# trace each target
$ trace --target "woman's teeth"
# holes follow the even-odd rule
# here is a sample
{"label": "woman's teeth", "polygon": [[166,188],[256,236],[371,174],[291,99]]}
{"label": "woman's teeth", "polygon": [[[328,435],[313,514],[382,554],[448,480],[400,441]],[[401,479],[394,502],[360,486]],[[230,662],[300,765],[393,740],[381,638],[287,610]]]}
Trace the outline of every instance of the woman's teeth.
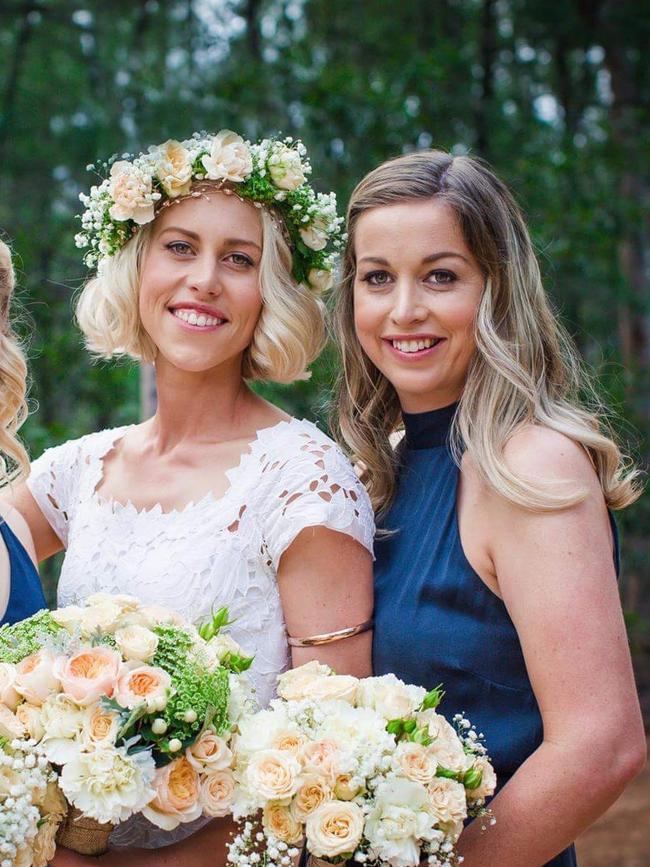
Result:
{"label": "woman's teeth", "polygon": [[222,324],[225,320],[200,313],[198,315],[196,311],[183,309],[174,309],[172,312],[174,316],[194,326],[203,327],[213,326]]}
{"label": "woman's teeth", "polygon": [[402,352],[411,353],[427,349],[441,341],[440,338],[424,338],[426,339],[410,340],[391,340],[392,346]]}

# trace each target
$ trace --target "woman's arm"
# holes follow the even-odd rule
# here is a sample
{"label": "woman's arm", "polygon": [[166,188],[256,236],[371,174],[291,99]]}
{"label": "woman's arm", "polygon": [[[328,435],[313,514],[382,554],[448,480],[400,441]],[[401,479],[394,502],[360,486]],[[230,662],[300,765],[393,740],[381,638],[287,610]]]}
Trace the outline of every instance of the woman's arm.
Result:
{"label": "woman's arm", "polygon": [[63,545],[44,515],[26,484],[24,483],[19,485],[5,488],[0,496],[0,500],[16,510],[25,522],[32,540],[32,546],[27,549],[31,555],[33,552],[37,562],[44,560],[63,549]]}
{"label": "woman's arm", "polygon": [[[372,559],[368,551],[348,535],[322,527],[315,527],[302,530],[281,557],[278,573],[278,581],[288,635],[301,638],[327,633],[363,623],[372,617],[373,602]],[[294,647],[292,655],[294,667],[315,658],[331,666],[338,673],[365,677],[371,674],[372,630],[353,637],[313,647]]]}
{"label": "woman's arm", "polygon": [[[6,523],[20,541],[34,563],[36,563],[36,556],[33,542],[29,527],[19,512],[7,503],[0,501],[0,519]],[[10,593],[10,561],[8,552],[4,542],[0,540],[0,620],[6,611]]]}
{"label": "woman's arm", "polygon": [[485,531],[498,588],[517,630],[544,725],[544,741],[491,803],[497,821],[484,836],[477,821],[462,836],[459,846],[466,867],[532,867],[543,864],[565,848],[613,802],[645,763],[645,740],[612,558],[612,540],[607,513],[598,481],[586,453],[572,441],[552,431],[535,427],[513,438],[505,453],[511,469],[532,479],[569,480],[589,493],[583,502],[566,510],[544,513],[528,511],[487,493],[484,500]]}

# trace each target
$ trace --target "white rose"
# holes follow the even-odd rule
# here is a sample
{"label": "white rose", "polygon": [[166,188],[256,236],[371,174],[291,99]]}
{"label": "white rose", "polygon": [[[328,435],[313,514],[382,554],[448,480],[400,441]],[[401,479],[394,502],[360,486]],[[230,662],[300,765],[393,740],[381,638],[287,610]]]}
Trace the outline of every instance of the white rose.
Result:
{"label": "white rose", "polygon": [[287,807],[280,804],[272,803],[265,806],[263,812],[263,827],[266,833],[275,837],[289,844],[296,844],[302,841],[303,836],[302,825]]}
{"label": "white rose", "polygon": [[192,165],[189,152],[179,141],[169,140],[154,150],[155,173],[169,199],[190,193],[192,174]]}
{"label": "white rose", "polygon": [[365,829],[365,835],[370,844],[369,853],[371,857],[388,863],[393,867],[416,867],[420,860],[420,841],[439,839],[439,832],[433,828],[434,819],[430,811],[427,790],[419,783],[409,780],[399,778],[388,780],[380,785],[375,794],[375,805],[367,817]]}
{"label": "white rose", "polygon": [[222,817],[229,814],[234,795],[235,783],[232,771],[228,769],[207,773],[201,777],[199,799],[204,814],[214,818]]}
{"label": "white rose", "polygon": [[114,635],[117,645],[123,656],[127,660],[135,660],[143,662],[149,662],[155,654],[159,640],[158,636],[150,630],[143,626],[135,625],[130,625],[117,630]]}
{"label": "white rose", "polygon": [[338,700],[345,701],[351,705],[355,704],[357,689],[359,682],[357,678],[346,675],[330,675],[332,676],[318,678],[311,681],[303,688],[303,698],[317,701]]}
{"label": "white rose", "polygon": [[51,612],[52,619],[60,626],[64,628],[70,633],[74,633],[80,626],[85,609],[79,606],[71,605],[64,608],[56,609]]}
{"label": "white rose", "polygon": [[90,633],[100,632],[103,634],[109,634],[113,632],[117,624],[122,613],[120,605],[109,598],[102,601],[99,601],[83,609],[81,613],[79,625],[83,632]]}
{"label": "white rose", "polygon": [[471,801],[477,801],[482,800],[493,795],[497,784],[497,778],[494,769],[489,760],[486,756],[478,756],[473,763],[473,767],[482,772],[482,777],[481,782],[477,788],[473,789],[467,789],[466,792],[467,799]]}
{"label": "white rose", "polygon": [[210,155],[203,156],[201,161],[206,172],[206,177],[210,180],[225,180],[237,183],[244,182],[253,170],[252,156],[249,147],[240,136],[229,130],[221,130],[214,138]]}
{"label": "white rose", "polygon": [[331,670],[328,666],[320,664],[317,660],[313,660],[297,668],[291,669],[279,676],[277,684],[277,692],[279,696],[287,701],[296,700],[301,700],[304,696],[304,691],[308,684],[315,680],[331,674]]}
{"label": "white rose", "polygon": [[145,224],[153,220],[154,216],[154,206],[151,198],[152,192],[151,179],[145,176],[127,161],[117,161],[111,168],[110,176],[109,193],[114,203],[109,210],[111,219],[119,221],[132,220],[140,225]]}
{"label": "white rose", "polygon": [[399,743],[392,757],[393,766],[406,777],[417,782],[426,784],[431,782],[435,776],[437,768],[437,763],[429,748],[425,747],[421,744],[404,741]]}
{"label": "white rose", "polygon": [[353,802],[336,800],[325,803],[307,818],[306,825],[307,847],[311,854],[317,857],[330,858],[354,852],[360,841],[364,830],[364,815],[360,806]]}
{"label": "white rose", "polygon": [[297,151],[286,146],[281,146],[276,148],[270,157],[267,164],[270,176],[275,186],[282,190],[293,191],[300,187],[305,181],[305,174],[301,158]]}
{"label": "white rose", "polygon": [[359,706],[373,708],[387,720],[408,718],[421,704],[426,694],[426,689],[406,684],[392,674],[388,674],[380,677],[364,678],[359,685],[357,702]]}
{"label": "white rose", "polygon": [[175,625],[183,626],[187,625],[182,616],[164,606],[155,603],[141,606],[137,613],[143,625],[147,626],[151,628],[161,624],[171,623]]}
{"label": "white rose", "polygon": [[229,653],[236,655],[245,655],[242,650],[239,644],[227,634],[223,635],[219,634],[210,639],[203,648],[211,665],[219,664],[224,657]]}
{"label": "white rose", "polygon": [[309,272],[308,277],[308,282],[317,292],[326,292],[331,288],[334,282],[334,276],[332,270],[312,268]]}
{"label": "white rose", "polygon": [[0,664],[0,702],[8,707],[11,711],[15,711],[16,708],[21,699],[20,695],[16,691],[14,687],[17,672],[14,664],[7,662]]}
{"label": "white rose", "polygon": [[439,777],[427,786],[430,804],[430,808],[437,822],[446,825],[461,822],[467,817],[467,809],[465,789],[462,784],[454,780]]}
{"label": "white rose", "polygon": [[328,230],[328,223],[318,216],[313,221],[304,228],[300,228],[300,235],[305,245],[315,251],[319,251],[325,248],[328,242],[329,235]]}
{"label": "white rose", "polygon": [[253,756],[246,772],[247,784],[252,791],[256,792],[265,800],[281,800],[290,798],[294,795],[298,787],[301,768],[300,762],[290,752],[278,750],[263,750]]}

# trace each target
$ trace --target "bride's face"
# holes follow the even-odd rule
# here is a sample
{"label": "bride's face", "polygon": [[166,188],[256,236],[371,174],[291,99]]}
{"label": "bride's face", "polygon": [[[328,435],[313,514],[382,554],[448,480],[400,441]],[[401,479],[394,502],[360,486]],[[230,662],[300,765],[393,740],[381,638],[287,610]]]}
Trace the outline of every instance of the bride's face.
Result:
{"label": "bride's face", "polygon": [[262,307],[259,280],[263,238],[260,214],[253,205],[234,196],[208,189],[198,197],[190,197],[167,207],[155,221],[143,263],[139,297],[139,312],[144,327],[158,349],[157,365],[162,359],[182,370],[200,372],[226,367],[239,371],[243,352],[250,344]]}
{"label": "bride's face", "polygon": [[359,217],[355,233],[356,272],[354,286],[355,327],[362,348],[373,363],[395,387],[403,410],[407,412],[421,412],[451,404],[460,397],[475,348],[474,322],[484,285],[483,273],[463,238],[454,210],[442,200],[413,200],[371,209]]}

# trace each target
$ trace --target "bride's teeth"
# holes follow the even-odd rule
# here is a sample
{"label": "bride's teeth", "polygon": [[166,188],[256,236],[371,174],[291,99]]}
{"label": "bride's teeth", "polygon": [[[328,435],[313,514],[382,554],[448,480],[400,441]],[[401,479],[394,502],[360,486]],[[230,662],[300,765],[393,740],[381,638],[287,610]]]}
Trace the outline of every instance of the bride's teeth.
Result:
{"label": "bride's teeth", "polygon": [[432,338],[424,338],[426,339],[412,340],[396,340],[392,341],[393,346],[401,352],[412,353],[430,348],[438,341]]}
{"label": "bride's teeth", "polygon": [[198,321],[198,318],[196,314],[197,313],[191,312],[188,317],[188,320],[189,324],[196,325]]}
{"label": "bride's teeth", "polygon": [[206,317],[203,315],[199,315],[197,319],[196,324],[199,326],[204,326],[206,323]]}
{"label": "bride's teeth", "polygon": [[177,308],[172,311],[175,316],[181,320],[197,327],[209,327],[222,324],[225,320],[203,314],[197,314],[196,312]]}

